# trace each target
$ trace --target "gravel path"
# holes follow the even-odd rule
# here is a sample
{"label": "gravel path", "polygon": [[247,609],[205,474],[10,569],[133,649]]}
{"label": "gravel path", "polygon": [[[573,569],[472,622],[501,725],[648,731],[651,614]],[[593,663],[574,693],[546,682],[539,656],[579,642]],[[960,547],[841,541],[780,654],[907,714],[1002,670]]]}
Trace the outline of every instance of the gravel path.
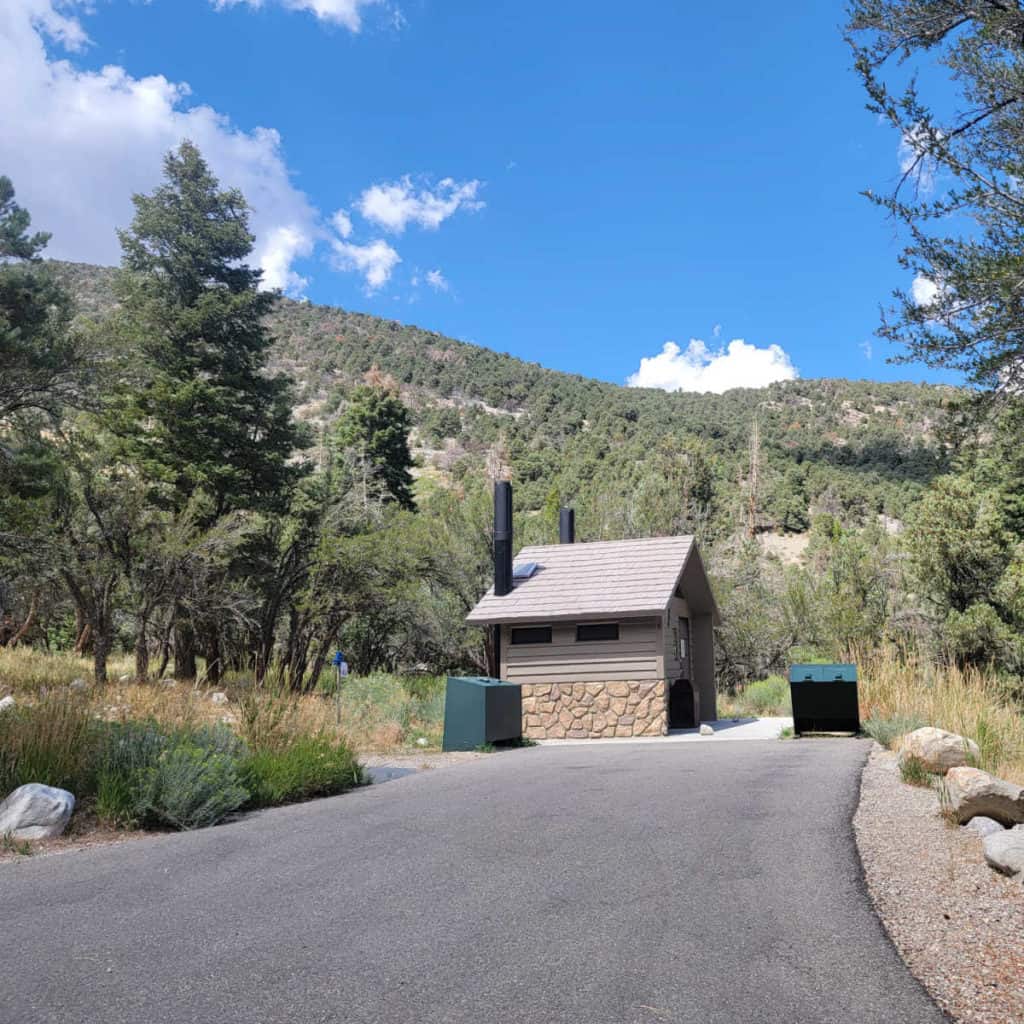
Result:
{"label": "gravel path", "polygon": [[937,797],[933,790],[908,786],[901,781],[895,755],[876,745],[863,774],[860,806],[853,822],[872,900],[889,933],[910,968],[944,1010],[963,1024],[1022,1024],[1024,1020],[1024,886],[991,870],[983,860],[981,839],[947,824],[939,815]]}

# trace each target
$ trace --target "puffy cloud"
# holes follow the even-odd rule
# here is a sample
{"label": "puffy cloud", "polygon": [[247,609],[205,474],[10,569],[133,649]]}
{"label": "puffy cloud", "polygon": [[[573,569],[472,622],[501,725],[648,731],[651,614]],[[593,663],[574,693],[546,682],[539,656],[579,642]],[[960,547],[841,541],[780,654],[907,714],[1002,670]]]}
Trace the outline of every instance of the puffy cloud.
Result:
{"label": "puffy cloud", "polygon": [[295,258],[307,257],[312,253],[313,245],[312,237],[292,227],[282,226],[272,230],[266,238],[256,246],[255,259],[264,271],[263,286],[269,289],[280,289],[289,295],[301,295],[309,283],[308,279],[301,276],[291,268]]}
{"label": "puffy cloud", "polygon": [[447,293],[450,289],[450,285],[440,269],[435,269],[427,272],[425,276],[426,281],[434,290]]}
{"label": "puffy cloud", "polygon": [[914,303],[920,307],[931,305],[939,295],[939,286],[930,278],[919,273],[914,279],[911,288],[911,296]]}
{"label": "puffy cloud", "polygon": [[151,191],[161,178],[163,155],[186,138],[194,140],[223,184],[239,187],[251,203],[256,259],[265,271],[265,285],[297,292],[305,282],[292,268],[293,260],[311,254],[318,230],[318,215],[305,196],[292,185],[277,132],[263,127],[245,133],[208,105],[187,106],[189,87],[158,74],[136,79],[119,66],[109,65],[96,72],[77,70],[69,61],[51,59],[46,52],[45,37],[68,50],[82,49],[89,39],[74,9],[88,11],[88,3],[47,0],[4,0],[0,5],[0,166],[13,180],[21,203],[30,210],[37,228],[54,232],[48,254],[58,258],[110,264],[118,261],[121,250],[114,229],[127,225],[133,216],[131,194]]}
{"label": "puffy cloud", "polygon": [[674,342],[666,342],[658,355],[641,358],[639,369],[627,379],[627,384],[634,387],[659,388],[668,391],[684,391],[721,393],[732,388],[760,388],[777,381],[792,380],[799,376],[787,353],[778,345],[759,348],[740,339],[731,340],[726,349],[710,350],[703,340],[692,339],[684,351]]}
{"label": "puffy cloud", "polygon": [[335,238],[332,243],[334,254],[334,264],[337,269],[344,271],[355,271],[363,274],[368,294],[375,292],[390,280],[394,268],[401,262],[401,258],[396,250],[383,240],[378,239],[365,245],[359,245]]}
{"label": "puffy cloud", "polygon": [[363,192],[357,204],[358,210],[365,219],[395,234],[401,234],[410,222],[435,231],[443,222],[461,208],[472,211],[480,210],[485,204],[476,198],[482,183],[476,180],[460,183],[450,178],[443,179],[434,186],[417,190],[410,175],[406,175],[397,182],[374,184]]}
{"label": "puffy cloud", "polygon": [[349,238],[353,231],[353,227],[351,219],[347,212],[340,208],[332,217],[332,222],[339,235],[345,239]]}
{"label": "puffy cloud", "polygon": [[[310,12],[319,20],[339,24],[353,32],[359,32],[362,24],[361,12],[363,8],[380,4],[383,0],[275,0],[287,9]],[[256,8],[264,6],[265,0],[211,0],[218,10],[241,4]]]}

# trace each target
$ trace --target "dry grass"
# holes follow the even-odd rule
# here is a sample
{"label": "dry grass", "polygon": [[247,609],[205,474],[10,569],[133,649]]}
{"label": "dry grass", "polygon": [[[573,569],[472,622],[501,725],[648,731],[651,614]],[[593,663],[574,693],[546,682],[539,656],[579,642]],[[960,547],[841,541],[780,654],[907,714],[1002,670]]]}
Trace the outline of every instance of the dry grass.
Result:
{"label": "dry grass", "polygon": [[980,748],[979,767],[1018,784],[1024,784],[1024,709],[1006,682],[994,674],[980,669],[961,670],[953,666],[934,665],[888,646],[879,650],[854,652],[852,659],[858,665],[861,718],[918,718],[930,725],[973,738]]}
{"label": "dry grass", "polygon": [[[321,694],[298,695],[254,688],[250,679],[231,680],[216,688],[188,684],[112,682],[101,688],[92,687],[92,661],[64,653],[49,654],[24,648],[0,649],[0,697],[11,692],[19,702],[32,703],[80,678],[90,684],[80,695],[98,716],[114,722],[152,718],[168,726],[226,723],[243,735],[249,727],[263,728],[276,714],[291,733],[324,734],[343,738],[358,753],[387,753],[408,750],[437,750],[440,746],[443,710],[443,688],[439,679],[419,680],[412,689],[399,677],[382,674],[347,679],[338,698]],[[129,657],[111,658],[108,676],[115,681],[130,675],[134,667]],[[214,704],[210,698],[217,688],[230,697],[227,705]]]}
{"label": "dry grass", "polygon": [[[28,647],[19,646],[12,648],[0,648],[0,695],[24,693],[33,694],[44,688],[66,686],[78,678],[91,684],[93,677],[93,664],[91,659],[78,657],[69,652],[49,653],[38,651]],[[134,661],[128,656],[112,656],[108,662],[108,673],[111,679],[134,675]]]}

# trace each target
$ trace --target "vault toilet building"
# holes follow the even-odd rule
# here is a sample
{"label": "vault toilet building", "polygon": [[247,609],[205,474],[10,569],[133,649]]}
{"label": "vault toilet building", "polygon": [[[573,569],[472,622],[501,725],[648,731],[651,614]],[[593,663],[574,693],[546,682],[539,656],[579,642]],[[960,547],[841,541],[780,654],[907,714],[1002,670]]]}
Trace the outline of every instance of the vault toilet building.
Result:
{"label": "vault toilet building", "polygon": [[575,544],[572,511],[561,512],[561,544],[525,547],[512,562],[511,485],[501,481],[495,487],[495,584],[467,617],[467,622],[493,628],[498,676],[522,685],[523,735],[533,739],[654,736],[716,718],[714,663],[714,628],[720,618],[695,540],[688,536]]}

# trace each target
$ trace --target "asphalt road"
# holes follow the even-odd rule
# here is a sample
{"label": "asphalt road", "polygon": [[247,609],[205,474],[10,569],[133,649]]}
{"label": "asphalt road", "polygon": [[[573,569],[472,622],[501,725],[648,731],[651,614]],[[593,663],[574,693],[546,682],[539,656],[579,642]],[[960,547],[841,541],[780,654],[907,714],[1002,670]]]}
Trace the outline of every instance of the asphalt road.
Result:
{"label": "asphalt road", "polygon": [[270,811],[215,829],[0,865],[0,1023],[197,1024],[512,1022],[594,1024],[818,1024],[936,1024],[944,1019],[904,968],[869,906],[850,829],[866,745],[858,740],[600,746],[524,749],[416,775],[342,797]]}

